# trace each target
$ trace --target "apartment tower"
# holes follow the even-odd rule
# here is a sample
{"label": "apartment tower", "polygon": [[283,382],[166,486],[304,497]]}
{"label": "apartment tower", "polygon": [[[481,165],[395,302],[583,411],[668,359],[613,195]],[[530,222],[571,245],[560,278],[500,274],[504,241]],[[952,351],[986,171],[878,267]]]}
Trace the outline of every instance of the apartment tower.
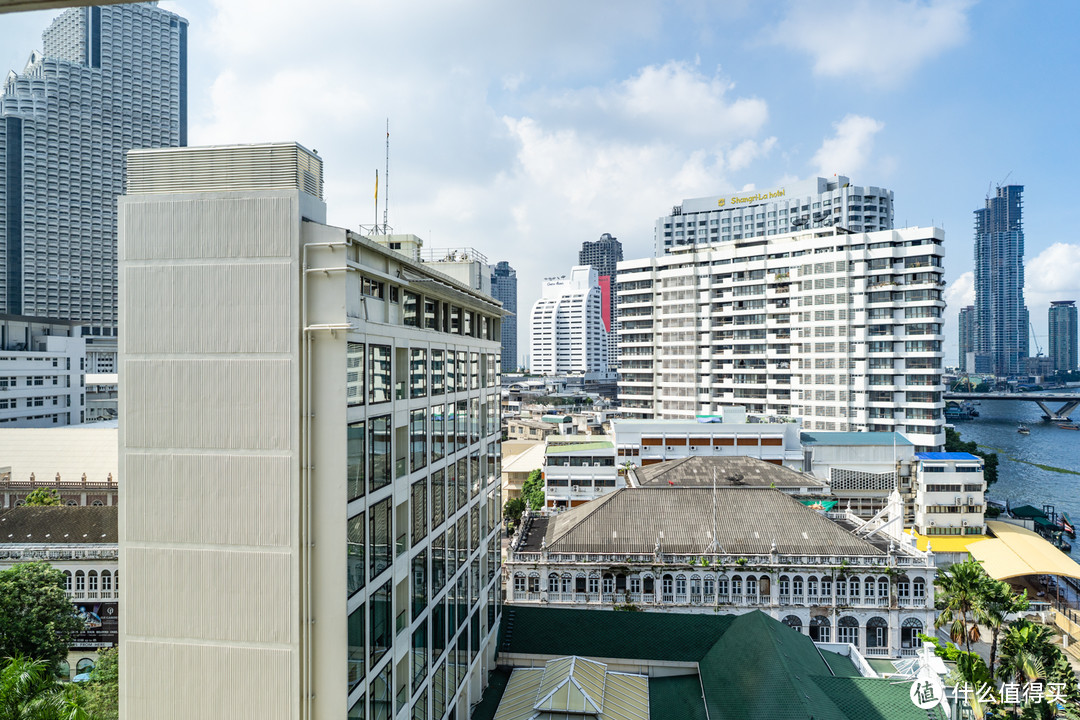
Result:
{"label": "apartment tower", "polygon": [[588,266],[577,266],[571,269],[571,275],[545,279],[542,286],[542,296],[533,306],[531,316],[531,371],[543,375],[559,375],[569,373],[602,373],[607,371],[607,336],[602,317],[602,295],[596,270]]}
{"label": "apartment tower", "polygon": [[967,306],[960,309],[958,318],[959,322],[959,361],[958,366],[961,372],[975,372],[974,362],[975,342],[974,332],[975,328],[975,306]]}
{"label": "apartment tower", "polygon": [[1049,310],[1049,356],[1053,363],[1053,368],[1056,373],[1065,373],[1075,371],[1078,367],[1078,315],[1075,301],[1052,301]]}
{"label": "apartment tower", "polygon": [[1022,359],[1028,357],[1029,320],[1024,298],[1024,235],[1022,223],[1022,195],[1024,187],[1020,185],[997,186],[995,196],[986,198],[985,207],[975,211],[975,349],[991,372],[1001,376],[1014,375],[1022,371]]}
{"label": "apartment tower", "polygon": [[500,365],[502,372],[513,373],[519,369],[517,350],[517,279],[516,270],[510,266],[507,261],[499,261],[491,272],[491,293],[493,297],[501,302],[506,313],[502,321],[501,338],[501,352]]}
{"label": "apartment tower", "polygon": [[[124,154],[129,149],[181,146],[187,143],[187,20],[150,3],[69,9],[57,17],[43,34],[43,52],[33,52],[22,72],[8,74],[0,101],[0,196],[0,312],[77,321],[90,339],[87,350],[92,371],[111,372],[117,325],[117,230],[116,199],[124,189]],[[107,362],[98,367],[94,349],[103,337],[112,352]]]}
{"label": "apartment tower", "polygon": [[918,447],[934,451],[944,444],[942,383],[943,231],[934,227],[855,233],[827,228],[716,244],[679,247],[662,256],[619,263],[620,351],[619,402],[626,417],[687,420],[720,414],[724,406],[744,406],[751,415],[802,418],[806,431],[900,431]]}
{"label": "apartment tower", "polygon": [[121,611],[121,715],[127,718],[464,718],[479,699],[492,663],[499,620],[499,414],[497,365],[501,309],[489,297],[367,237],[325,224],[321,158],[294,143],[133,151],[128,154],[128,191],[120,200],[120,493],[120,565],[127,599]]}
{"label": "apartment tower", "polygon": [[623,260],[623,251],[621,243],[609,233],[604,233],[597,242],[584,241],[579,254],[579,264],[591,267],[597,270],[599,283],[601,288],[602,316],[607,337],[608,369],[617,369],[618,360],[617,339],[618,316],[615,289],[617,263]]}

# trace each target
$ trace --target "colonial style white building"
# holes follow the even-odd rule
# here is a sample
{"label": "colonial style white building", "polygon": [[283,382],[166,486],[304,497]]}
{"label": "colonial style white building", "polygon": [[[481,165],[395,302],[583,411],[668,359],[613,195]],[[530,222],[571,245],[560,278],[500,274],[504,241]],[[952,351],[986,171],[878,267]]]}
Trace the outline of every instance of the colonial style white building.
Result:
{"label": "colonial style white building", "polygon": [[574,372],[587,373],[599,373],[607,371],[607,334],[602,317],[602,294],[596,269],[588,266],[578,266],[571,269],[570,277],[550,278],[545,280],[542,287],[542,296],[533,306],[531,316],[531,372],[543,375],[554,375]]}
{"label": "colonial style white building", "polygon": [[853,234],[835,227],[674,248],[666,255],[619,263],[618,282],[620,349],[619,402],[629,417],[688,420],[717,413],[723,405],[743,405],[751,415],[801,417],[806,431],[901,431],[921,450],[934,451],[944,445],[942,383],[943,231],[936,228],[910,228]]}
{"label": "colonial style white building", "polygon": [[818,641],[852,643],[865,655],[894,657],[914,654],[918,646],[917,635],[933,626],[933,587],[936,565],[933,553],[922,552],[881,532],[875,534],[853,515],[842,513],[821,514],[778,490],[766,487],[662,487],[621,489],[598,500],[554,516],[530,518],[513,542],[507,557],[507,603],[634,609],[665,612],[744,613],[757,608]]}

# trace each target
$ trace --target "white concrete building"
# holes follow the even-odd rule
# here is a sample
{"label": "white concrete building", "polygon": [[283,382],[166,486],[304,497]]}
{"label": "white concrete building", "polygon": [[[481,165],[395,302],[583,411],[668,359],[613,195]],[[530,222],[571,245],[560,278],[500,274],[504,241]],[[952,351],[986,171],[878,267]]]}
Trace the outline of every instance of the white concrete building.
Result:
{"label": "white concrete building", "polygon": [[[181,146],[187,144],[187,20],[148,1],[124,5],[72,8],[58,15],[42,35],[43,52],[33,52],[21,73],[8,73],[0,100],[0,199],[0,312],[73,320],[85,326],[87,335],[116,341],[117,318],[116,198],[124,188],[124,153],[131,148]],[[104,360],[95,372],[116,372]]]}
{"label": "white concrete building", "polygon": [[569,277],[549,278],[543,282],[541,298],[533,305],[531,316],[531,369],[534,374],[555,375],[575,372],[586,373],[602,373],[607,371],[607,340],[602,314],[602,295],[596,270],[588,266],[577,266],[572,269]]}
{"label": "white concrete building", "polygon": [[614,491],[620,487],[625,487],[625,478],[620,475],[616,466],[614,445],[608,437],[599,436],[580,442],[561,442],[549,437],[545,448],[543,469],[545,498],[547,509],[558,510],[575,507]]}
{"label": "white concrete building", "polygon": [[947,535],[984,535],[986,530],[984,521],[985,505],[985,484],[982,458],[968,453],[942,453],[918,453],[915,474],[914,529],[918,534],[929,537]]}
{"label": "white concrete building", "polygon": [[120,465],[121,471],[120,572],[128,578],[121,627],[121,715],[128,718],[296,718],[467,717],[492,670],[500,615],[498,358],[501,309],[492,299],[354,232],[325,225],[321,158],[294,143],[130,152],[126,195],[120,199]]}
{"label": "white concrete building", "polygon": [[831,178],[818,178],[761,191],[747,191],[687,200],[672,209],[672,213],[657,220],[655,230],[656,255],[661,255],[686,245],[704,245],[719,242],[735,242],[753,237],[770,236],[812,228],[839,227],[855,232],[869,232],[893,228],[893,192],[887,189],[870,186],[852,186],[846,176],[835,176]]}
{"label": "white concrete building", "polygon": [[0,427],[54,427],[60,425],[76,425],[84,421],[85,397],[83,370],[85,363],[85,342],[79,327],[67,322],[23,316],[0,316]]}
{"label": "white concrete building", "polygon": [[629,417],[689,420],[716,413],[725,405],[742,405],[752,415],[802,418],[806,431],[902,431],[919,449],[935,450],[944,444],[942,364],[943,231],[933,227],[851,234],[832,228],[673,249],[668,255],[619,263],[620,353],[619,402]]}

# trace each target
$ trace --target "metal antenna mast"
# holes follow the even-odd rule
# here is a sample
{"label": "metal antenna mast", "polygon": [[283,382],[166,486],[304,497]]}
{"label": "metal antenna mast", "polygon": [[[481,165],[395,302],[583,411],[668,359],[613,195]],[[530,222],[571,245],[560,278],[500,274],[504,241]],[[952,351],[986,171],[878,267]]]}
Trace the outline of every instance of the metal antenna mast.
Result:
{"label": "metal antenna mast", "polygon": [[384,192],[384,205],[383,220],[384,232],[389,234],[388,223],[388,207],[389,185],[389,159],[390,145],[389,120],[387,117],[386,126],[386,166],[384,178],[385,189]]}

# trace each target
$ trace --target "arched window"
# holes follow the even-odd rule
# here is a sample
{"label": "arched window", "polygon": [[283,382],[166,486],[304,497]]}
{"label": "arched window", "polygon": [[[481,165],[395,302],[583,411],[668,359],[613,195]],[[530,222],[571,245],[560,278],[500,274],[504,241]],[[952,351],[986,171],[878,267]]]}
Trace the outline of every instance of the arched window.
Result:
{"label": "arched window", "polygon": [[860,582],[858,577],[850,577],[848,583],[849,589],[849,593],[852,598],[858,598],[860,595]]}
{"label": "arched window", "polygon": [[866,628],[866,648],[884,648],[888,646],[888,623],[884,618],[878,617],[872,617],[867,621]]}
{"label": "arched window", "polygon": [[725,576],[720,576],[717,581],[717,594],[726,601],[729,591],[729,579]]}
{"label": "arched window", "polygon": [[83,658],[78,661],[76,667],[76,675],[80,675],[90,673],[95,666],[95,662],[89,658]]}
{"label": "arched window", "polygon": [[524,574],[519,573],[515,573],[513,581],[513,588],[515,593],[524,593],[526,589],[526,578]]}
{"label": "arched window", "polygon": [[889,578],[883,576],[878,579],[878,596],[882,598],[889,598]]}
{"label": "arched window", "polygon": [[104,503],[100,500],[94,500],[91,504],[91,506],[100,507],[100,506],[104,506]]}
{"label": "arched window", "polygon": [[858,633],[859,625],[857,619],[851,616],[842,616],[838,622],[838,631],[837,635],[839,643],[848,643],[858,646]]}
{"label": "arched window", "polygon": [[602,578],[603,582],[602,584],[604,593],[607,594],[613,593],[615,585],[614,582],[614,575],[610,573],[605,573]]}
{"label": "arched window", "polygon": [[793,615],[789,615],[784,617],[782,621],[784,624],[792,628],[801,633],[802,624],[802,620],[797,616]]}
{"label": "arched window", "polygon": [[642,578],[643,586],[643,592],[646,594],[651,594],[655,593],[655,581],[653,575],[646,575]]}
{"label": "arched window", "polygon": [[556,593],[559,592],[559,577],[556,573],[551,573],[548,577],[548,592]]}
{"label": "arched window", "polygon": [[107,592],[111,592],[112,588],[112,576],[109,570],[103,570],[101,574],[101,585],[102,591]]}
{"label": "arched window", "polygon": [[818,581],[816,577],[809,577],[807,580],[807,594],[811,597],[816,598],[818,594]]}
{"label": "arched window", "polygon": [[833,597],[833,579],[827,576],[821,579],[821,595],[826,598]]}
{"label": "arched window", "polygon": [[909,579],[906,575],[901,575],[897,582],[897,595],[900,600],[904,601],[910,598],[911,586]]}
{"label": "arched window", "polygon": [[746,578],[746,596],[756,596],[758,588],[758,582],[757,578],[751,577]]}
{"label": "arched window", "polygon": [[687,590],[687,581],[686,576],[680,575],[676,577],[676,593],[677,595],[685,597]]}
{"label": "arched window", "polygon": [[786,597],[790,595],[790,580],[788,576],[782,574],[778,581],[778,592],[781,597]]}
{"label": "arched window", "polygon": [[870,577],[866,577],[864,581],[864,596],[868,598],[873,598],[875,595],[875,588],[876,584],[874,578]]}
{"label": "arched window", "polygon": [[640,593],[642,580],[640,576],[630,576],[628,582],[629,592],[635,594]]}
{"label": "arched window", "polygon": [[85,591],[85,577],[83,571],[79,570],[75,573],[75,592],[81,592]]}
{"label": "arched window", "polygon": [[792,593],[793,595],[801,598],[803,594],[803,578],[800,576],[794,576],[792,579]]}
{"label": "arched window", "polygon": [[742,578],[737,575],[732,577],[731,582],[731,591],[732,595],[742,595]]}
{"label": "arched window", "polygon": [[704,595],[707,597],[713,597],[715,593],[715,580],[711,575],[707,575],[704,579]]}
{"label": "arched window", "polygon": [[528,580],[528,592],[532,593],[536,593],[540,592],[540,577],[538,573],[530,573]]}
{"label": "arched window", "polygon": [[68,592],[72,591],[72,574],[68,571],[64,571],[64,590]]}
{"label": "arched window", "polygon": [[114,572],[113,578],[114,590],[118,593],[120,588],[119,585],[119,574],[118,570]]}
{"label": "arched window", "polygon": [[[562,593],[569,593],[573,591],[574,579],[570,573],[565,573],[561,576],[562,586]],[[584,583],[584,576],[581,577],[582,583]]]}
{"label": "arched window", "polygon": [[92,570],[88,574],[88,591],[91,593],[98,593],[98,575],[96,571]]}
{"label": "arched window", "polygon": [[615,592],[625,592],[627,588],[627,575],[620,573],[615,576]]}
{"label": "arched window", "polygon": [[662,576],[662,594],[666,596],[673,594],[673,578],[671,574],[666,574]]}
{"label": "arched window", "polygon": [[925,599],[926,591],[925,579],[918,577],[912,581],[912,594],[914,599]]}
{"label": "arched window", "polygon": [[812,639],[817,642],[831,642],[831,625],[828,617],[824,616],[816,616],[811,618],[809,629],[809,634]]}
{"label": "arched window", "polygon": [[73,499],[70,499],[65,502],[66,507],[67,506],[78,506],[78,501],[77,501]]}
{"label": "arched window", "polygon": [[588,580],[588,592],[591,594],[598,594],[600,591],[600,577],[598,573],[590,573]]}
{"label": "arched window", "polygon": [[694,574],[690,579],[690,591],[691,595],[700,598],[702,590],[702,582],[700,576]]}
{"label": "arched window", "polygon": [[915,648],[919,647],[919,641],[918,636],[923,630],[923,623],[918,618],[910,617],[903,620],[901,626],[901,648]]}

